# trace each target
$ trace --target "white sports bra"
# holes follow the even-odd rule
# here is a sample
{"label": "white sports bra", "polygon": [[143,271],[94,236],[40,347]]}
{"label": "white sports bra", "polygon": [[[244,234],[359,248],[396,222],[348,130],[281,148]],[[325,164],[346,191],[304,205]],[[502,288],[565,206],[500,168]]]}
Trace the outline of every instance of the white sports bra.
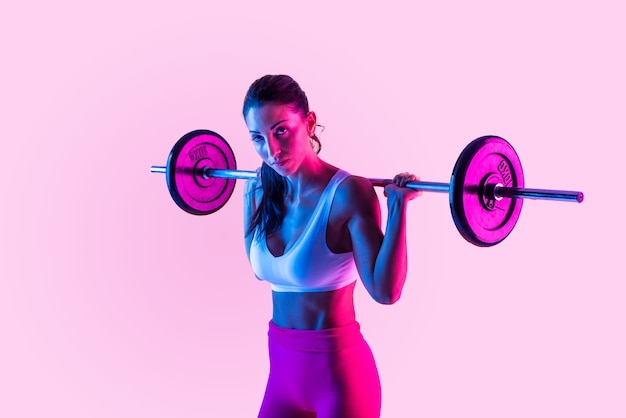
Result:
{"label": "white sports bra", "polygon": [[250,262],[253,270],[258,279],[270,282],[272,290],[279,292],[315,292],[336,290],[356,281],[358,274],[352,252],[338,254],[330,252],[326,240],[326,232],[331,206],[336,189],[343,180],[351,175],[343,170],[338,170],[329,182],[322,194],[312,215],[300,236],[293,245],[280,256],[274,256],[268,249],[266,239],[260,239],[255,235],[250,246]]}

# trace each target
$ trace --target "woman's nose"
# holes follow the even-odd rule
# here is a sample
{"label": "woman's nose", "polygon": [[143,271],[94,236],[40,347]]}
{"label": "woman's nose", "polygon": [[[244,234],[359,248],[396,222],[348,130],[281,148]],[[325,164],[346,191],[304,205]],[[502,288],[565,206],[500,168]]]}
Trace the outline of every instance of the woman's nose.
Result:
{"label": "woman's nose", "polygon": [[280,147],[277,140],[270,136],[267,141],[267,145],[268,157],[273,161],[277,160],[280,157],[281,151]]}

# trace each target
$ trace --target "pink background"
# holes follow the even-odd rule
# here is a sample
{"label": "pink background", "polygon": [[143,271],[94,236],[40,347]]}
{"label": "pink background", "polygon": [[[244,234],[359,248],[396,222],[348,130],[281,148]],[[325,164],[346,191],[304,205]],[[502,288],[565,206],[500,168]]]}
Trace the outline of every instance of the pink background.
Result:
{"label": "pink background", "polygon": [[115,1],[96,6],[77,1],[7,3],[0,12],[2,184],[0,274],[0,417],[255,417],[267,377],[266,331],[270,313],[270,289],[254,279],[246,259],[242,239],[242,183],[224,210],[207,217],[188,216],[170,200],[163,175],[149,173],[149,166],[164,164],[173,143],[185,133],[200,128],[215,130],[229,140],[243,170],[259,166],[240,113],[244,93],[252,80],[267,73],[288,73],[302,84],[323,126],[323,158],[356,174],[384,178],[408,169],[426,180],[447,182],[458,154],[471,139],[491,133],[510,140],[523,161],[527,187],[583,190],[587,196],[584,204],[526,201],[519,223],[509,238],[496,247],[481,250],[465,242],[454,228],[445,195],[427,194],[409,206],[410,272],[402,299],[392,307],[375,304],[358,286],[357,315],[377,359],[383,386],[383,417],[626,417],[626,290],[624,269],[623,170],[626,82],[624,11],[621,1],[529,1],[506,7],[502,1],[391,2],[193,2]]}

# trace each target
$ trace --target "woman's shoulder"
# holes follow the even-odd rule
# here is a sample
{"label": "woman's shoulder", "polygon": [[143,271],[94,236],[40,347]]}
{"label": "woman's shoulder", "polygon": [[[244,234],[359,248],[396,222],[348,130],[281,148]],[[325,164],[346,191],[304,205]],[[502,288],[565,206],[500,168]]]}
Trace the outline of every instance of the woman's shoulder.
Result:
{"label": "woman's shoulder", "polygon": [[252,190],[258,188],[260,188],[262,184],[260,175],[255,176],[257,177],[252,177],[245,180],[245,188],[248,189]]}
{"label": "woman's shoulder", "polygon": [[341,183],[339,188],[346,192],[351,193],[368,192],[373,189],[372,183],[369,179],[356,175],[350,174],[344,171],[345,175],[345,179]]}
{"label": "woman's shoulder", "polygon": [[244,183],[244,193],[246,197],[255,201],[260,200],[262,193],[262,180],[260,176],[255,177],[247,179]]}
{"label": "woman's shoulder", "polygon": [[370,180],[361,176],[353,175],[348,175],[340,184],[337,189],[335,196],[335,200],[337,200],[341,203],[343,207],[347,207],[353,209],[357,209],[365,205],[370,205],[374,202],[377,202],[377,196]]}

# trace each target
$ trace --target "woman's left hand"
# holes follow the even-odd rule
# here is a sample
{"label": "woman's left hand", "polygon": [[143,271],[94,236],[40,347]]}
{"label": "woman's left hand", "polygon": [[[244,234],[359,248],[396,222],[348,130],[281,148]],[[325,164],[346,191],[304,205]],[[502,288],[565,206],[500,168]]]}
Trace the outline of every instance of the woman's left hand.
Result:
{"label": "woman's left hand", "polygon": [[405,200],[405,201],[412,200],[424,193],[422,191],[413,189],[406,187],[406,184],[410,182],[419,181],[419,178],[410,173],[405,172],[396,175],[391,183],[384,187],[384,194],[387,198]]}

